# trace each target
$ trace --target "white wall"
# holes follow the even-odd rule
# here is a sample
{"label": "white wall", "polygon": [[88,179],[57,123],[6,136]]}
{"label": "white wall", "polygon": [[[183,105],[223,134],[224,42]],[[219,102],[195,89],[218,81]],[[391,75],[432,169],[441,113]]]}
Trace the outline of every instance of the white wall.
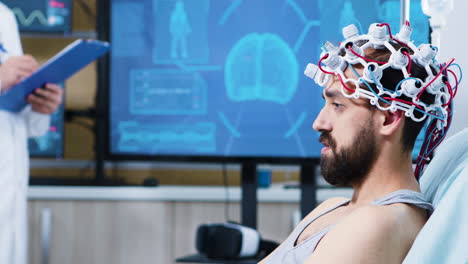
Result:
{"label": "white wall", "polygon": [[455,111],[451,127],[449,131],[448,137],[461,130],[468,127],[468,90],[466,78],[468,78],[468,1],[464,0],[454,0],[454,10],[448,15],[446,27],[442,29],[441,37],[440,58],[441,61],[447,61],[452,58],[455,58],[455,63],[458,63],[464,71],[465,75],[454,102],[454,107]]}

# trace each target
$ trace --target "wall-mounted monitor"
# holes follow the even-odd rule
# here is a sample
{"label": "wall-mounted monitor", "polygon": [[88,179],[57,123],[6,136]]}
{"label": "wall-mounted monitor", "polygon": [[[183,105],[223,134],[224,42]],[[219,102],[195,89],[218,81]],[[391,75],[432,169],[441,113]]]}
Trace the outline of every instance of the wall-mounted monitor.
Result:
{"label": "wall-mounted monitor", "polygon": [[17,19],[20,31],[23,32],[34,32],[45,33],[49,32],[56,33],[64,33],[71,32],[72,0],[3,0],[2,2],[6,4],[13,12]]}
{"label": "wall-mounted monitor", "polygon": [[[109,122],[108,126],[109,154],[111,158],[124,159],[232,159],[250,158],[271,161],[298,161],[320,157],[321,145],[318,141],[319,133],[312,130],[312,124],[324,103],[321,94],[322,90],[302,73],[308,62],[318,62],[321,44],[326,40],[342,41],[341,28],[354,22],[366,33],[370,23],[388,21],[398,32],[400,0],[389,1],[363,0],[357,1],[263,0],[250,1],[234,0],[111,0],[109,30],[112,47],[109,66]],[[420,9],[412,12],[413,22],[418,28],[414,36],[422,42],[428,42],[428,24]]]}

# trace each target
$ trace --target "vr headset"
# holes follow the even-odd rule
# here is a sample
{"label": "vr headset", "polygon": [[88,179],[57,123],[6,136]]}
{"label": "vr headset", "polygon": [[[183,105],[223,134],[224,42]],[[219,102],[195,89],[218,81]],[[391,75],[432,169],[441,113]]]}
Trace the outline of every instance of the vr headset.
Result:
{"label": "vr headset", "polygon": [[196,248],[200,254],[202,254],[209,258],[216,259],[227,259],[250,258],[262,258],[272,252],[278,245],[278,243],[272,241],[262,240],[259,232],[254,229],[234,223],[219,223],[215,224],[203,224],[198,227],[196,235]]}

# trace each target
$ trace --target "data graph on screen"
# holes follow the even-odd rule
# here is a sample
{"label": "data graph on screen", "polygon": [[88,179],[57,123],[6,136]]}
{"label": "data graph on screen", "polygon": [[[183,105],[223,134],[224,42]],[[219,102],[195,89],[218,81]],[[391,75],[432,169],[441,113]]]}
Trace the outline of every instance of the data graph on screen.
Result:
{"label": "data graph on screen", "polygon": [[122,150],[131,151],[139,148],[139,146],[144,145],[148,146],[148,151],[152,153],[158,153],[162,151],[170,151],[175,149],[183,151],[191,151],[203,153],[213,151],[215,148],[215,126],[210,123],[199,123],[188,126],[181,125],[176,127],[172,125],[160,125],[156,124],[150,125],[142,125],[141,123],[131,122],[120,122],[119,131],[121,134],[119,145]]}
{"label": "data graph on screen", "polygon": [[[351,23],[356,24],[365,33],[372,22],[387,22],[398,32],[400,1],[356,0],[319,1],[299,0],[148,0],[135,1],[123,0],[112,0],[110,29],[112,46],[110,65],[110,124],[109,131],[110,153],[115,155],[158,156],[184,156],[300,158],[319,158],[322,146],[318,141],[319,133],[312,130],[312,124],[324,103],[321,95],[322,89],[302,74],[308,62],[316,63],[321,52],[321,44],[328,40],[336,43],[342,40],[341,28]],[[428,43],[428,21],[415,3],[411,10],[412,24],[419,29],[412,35],[417,43]]]}
{"label": "data graph on screen", "polygon": [[3,1],[13,12],[17,19],[20,31],[29,32],[69,32],[71,29],[71,16],[72,0],[8,0]]}

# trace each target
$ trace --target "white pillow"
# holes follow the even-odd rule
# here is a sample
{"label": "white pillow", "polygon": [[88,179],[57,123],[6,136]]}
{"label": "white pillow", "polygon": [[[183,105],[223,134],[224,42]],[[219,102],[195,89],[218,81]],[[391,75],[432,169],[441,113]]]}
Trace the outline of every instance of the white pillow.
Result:
{"label": "white pillow", "polygon": [[436,153],[433,159],[422,176],[420,182],[422,191],[429,200],[433,203],[435,210],[419,234],[403,263],[447,264],[456,263],[468,263],[468,147],[468,128],[447,139]]}
{"label": "white pillow", "polygon": [[465,129],[445,140],[439,147],[432,160],[422,175],[420,181],[421,192],[430,200],[435,207],[436,207],[455,180],[460,176],[460,172],[466,167],[468,166],[468,128]]}

